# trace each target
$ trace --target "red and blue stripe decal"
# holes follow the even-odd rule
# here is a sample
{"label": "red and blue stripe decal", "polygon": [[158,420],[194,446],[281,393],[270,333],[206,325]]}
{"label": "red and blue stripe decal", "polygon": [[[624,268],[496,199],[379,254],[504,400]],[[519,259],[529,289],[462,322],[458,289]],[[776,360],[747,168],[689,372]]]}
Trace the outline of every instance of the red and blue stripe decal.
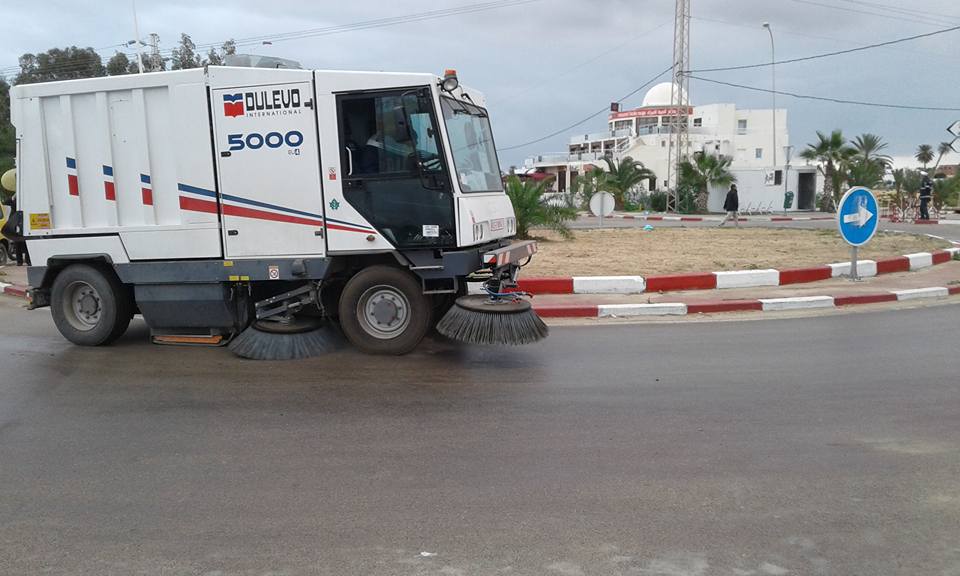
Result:
{"label": "red and blue stripe decal", "polygon": [[79,188],[77,172],[77,166],[76,159],[70,157],[66,157],[68,187],[69,195],[79,197]]}
{"label": "red and blue stripe decal", "polygon": [[116,201],[116,192],[113,172],[113,168],[107,165],[103,165],[102,168],[104,179],[104,186],[105,198],[110,201]]}
{"label": "red and blue stripe decal", "polygon": [[[324,219],[321,215],[228,194],[221,194],[223,215],[312,226],[324,226]],[[209,213],[217,213],[218,209],[216,201],[217,195],[214,191],[178,183],[180,194],[180,208],[184,210]],[[332,229],[370,234],[377,232],[372,227],[326,218],[326,227]]]}
{"label": "red and blue stripe decal", "polygon": [[149,206],[153,206],[153,200],[151,180],[149,175],[140,173],[142,201],[143,205]]}

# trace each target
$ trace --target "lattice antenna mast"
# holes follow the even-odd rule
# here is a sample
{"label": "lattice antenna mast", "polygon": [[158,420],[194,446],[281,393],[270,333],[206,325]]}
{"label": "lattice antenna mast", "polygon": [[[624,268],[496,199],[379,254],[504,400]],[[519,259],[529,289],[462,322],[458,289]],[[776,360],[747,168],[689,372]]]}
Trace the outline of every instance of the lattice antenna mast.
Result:
{"label": "lattice antenna mast", "polygon": [[676,212],[678,208],[679,193],[678,188],[680,164],[689,156],[689,79],[688,72],[690,68],[690,0],[676,0],[671,97],[670,136],[668,157],[667,200],[667,210]]}

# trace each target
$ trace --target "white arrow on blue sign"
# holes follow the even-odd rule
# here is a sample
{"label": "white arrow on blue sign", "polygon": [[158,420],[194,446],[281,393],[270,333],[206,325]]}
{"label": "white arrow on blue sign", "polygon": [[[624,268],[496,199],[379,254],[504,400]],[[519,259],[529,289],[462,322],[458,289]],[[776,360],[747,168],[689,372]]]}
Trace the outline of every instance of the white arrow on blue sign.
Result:
{"label": "white arrow on blue sign", "polygon": [[862,187],[853,187],[845,193],[840,202],[837,215],[839,231],[844,240],[852,246],[862,246],[871,240],[877,230],[879,222],[879,212],[876,198],[869,189]]}

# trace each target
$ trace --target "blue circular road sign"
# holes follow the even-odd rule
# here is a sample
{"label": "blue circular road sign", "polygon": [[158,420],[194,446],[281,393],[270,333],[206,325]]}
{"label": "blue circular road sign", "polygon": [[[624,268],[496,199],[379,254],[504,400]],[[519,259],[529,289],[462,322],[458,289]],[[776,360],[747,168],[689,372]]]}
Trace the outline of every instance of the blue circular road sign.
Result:
{"label": "blue circular road sign", "polygon": [[854,187],[847,191],[842,198],[839,205],[837,215],[839,232],[848,244],[855,246],[860,246],[867,243],[873,237],[877,230],[879,222],[879,214],[878,205],[875,197],[869,189],[862,187]]}

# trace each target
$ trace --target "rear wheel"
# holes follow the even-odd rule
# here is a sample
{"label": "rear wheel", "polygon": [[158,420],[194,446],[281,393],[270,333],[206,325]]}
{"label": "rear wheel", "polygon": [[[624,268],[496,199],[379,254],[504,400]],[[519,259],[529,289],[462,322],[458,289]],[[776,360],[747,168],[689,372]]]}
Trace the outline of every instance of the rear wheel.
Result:
{"label": "rear wheel", "polygon": [[68,340],[78,345],[95,346],[108,344],[120,337],[126,330],[132,317],[133,309],[128,293],[114,275],[85,264],[75,264],[69,266],[59,273],[53,283],[51,294],[51,308],[54,321],[59,331]]}
{"label": "rear wheel", "polygon": [[358,273],[347,282],[339,301],[339,317],[342,330],[351,343],[365,353],[402,355],[413,350],[423,338],[431,325],[432,311],[430,300],[423,294],[419,281],[409,273],[403,270],[386,266],[373,266]]}
{"label": "rear wheel", "polygon": [[0,242],[0,266],[7,265],[12,259],[12,251],[10,246],[8,242],[5,240]]}

